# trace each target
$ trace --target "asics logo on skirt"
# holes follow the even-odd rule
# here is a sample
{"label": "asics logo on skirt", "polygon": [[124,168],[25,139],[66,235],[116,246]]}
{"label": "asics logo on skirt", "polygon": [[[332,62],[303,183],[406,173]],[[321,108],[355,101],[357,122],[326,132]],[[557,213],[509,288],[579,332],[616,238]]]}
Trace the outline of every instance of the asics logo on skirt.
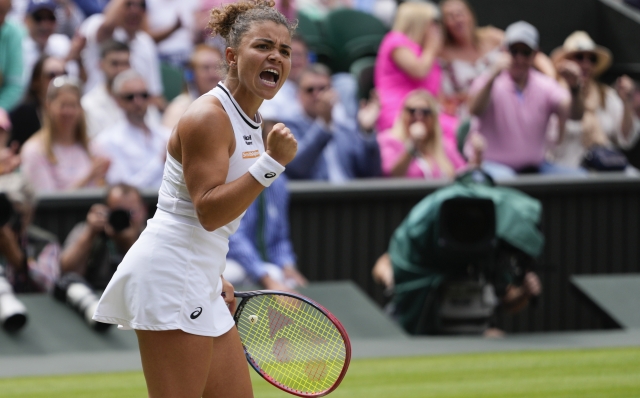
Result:
{"label": "asics logo on skirt", "polygon": [[199,317],[202,312],[202,307],[196,307],[196,310],[190,314],[190,318],[193,319],[195,319]]}

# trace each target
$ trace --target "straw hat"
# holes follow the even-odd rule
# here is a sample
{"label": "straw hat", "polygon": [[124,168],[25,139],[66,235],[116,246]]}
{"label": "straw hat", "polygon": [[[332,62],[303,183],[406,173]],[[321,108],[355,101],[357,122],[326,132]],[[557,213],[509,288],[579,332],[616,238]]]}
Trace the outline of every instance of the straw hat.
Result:
{"label": "straw hat", "polygon": [[597,61],[594,67],[594,73],[597,77],[599,75],[609,68],[612,62],[612,57],[611,53],[607,48],[597,45],[587,33],[583,31],[577,31],[569,35],[562,46],[555,49],[551,54],[551,59],[555,63],[562,59],[570,59],[576,53],[580,53],[585,52],[592,53],[597,55]]}

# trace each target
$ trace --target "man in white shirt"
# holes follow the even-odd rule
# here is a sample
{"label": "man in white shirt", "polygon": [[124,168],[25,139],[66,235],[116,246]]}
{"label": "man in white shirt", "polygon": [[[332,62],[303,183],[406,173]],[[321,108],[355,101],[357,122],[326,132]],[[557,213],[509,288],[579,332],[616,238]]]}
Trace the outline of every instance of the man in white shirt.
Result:
{"label": "man in white shirt", "polygon": [[[130,54],[129,47],[124,43],[109,39],[101,43],[101,51],[100,68],[103,73],[106,81],[97,85],[83,96],[81,102],[85,113],[85,117],[87,125],[87,131],[90,138],[95,138],[101,132],[126,119],[125,113],[118,104],[111,90],[115,77],[120,73],[130,68]],[[146,120],[148,124],[160,123],[161,116],[158,110],[155,106],[149,106],[146,116]]]}
{"label": "man in white shirt", "polygon": [[142,30],[142,23],[145,15],[146,5],[144,0],[112,0],[106,5],[104,14],[95,14],[85,20],[80,29],[81,34],[87,39],[86,47],[83,53],[83,63],[88,74],[85,88],[87,92],[105,80],[104,72],[99,68],[100,58],[100,44],[109,38],[126,43],[130,49],[130,60],[132,68],[143,75],[153,102],[157,104],[163,104],[162,96],[163,90],[161,79],[160,68],[156,45],[152,38]]}
{"label": "man in white shirt", "polygon": [[80,72],[79,65],[76,61],[79,57],[79,49],[76,45],[72,51],[72,42],[66,35],[55,33],[57,25],[57,20],[56,13],[58,6],[55,0],[30,0],[28,4],[24,20],[25,26],[29,35],[25,35],[22,42],[23,52],[23,79],[26,85],[30,81],[33,68],[36,63],[41,56],[47,55],[62,59],[67,61],[66,69],[68,74],[78,77]]}
{"label": "man in white shirt", "polygon": [[103,131],[96,140],[97,151],[111,159],[111,164],[105,180],[110,184],[125,183],[140,189],[158,189],[161,183],[166,155],[166,147],[170,132],[159,123],[154,125],[146,123],[145,118],[150,98],[145,81],[142,75],[133,70],[129,69],[117,75],[112,86],[112,92],[118,103],[126,115],[126,119]]}

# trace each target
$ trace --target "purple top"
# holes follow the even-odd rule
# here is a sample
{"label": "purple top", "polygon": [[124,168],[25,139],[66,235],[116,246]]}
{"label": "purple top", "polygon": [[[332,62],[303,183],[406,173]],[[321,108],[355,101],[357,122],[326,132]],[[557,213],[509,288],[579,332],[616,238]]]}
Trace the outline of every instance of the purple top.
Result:
{"label": "purple top", "polygon": [[[484,159],[503,164],[516,169],[528,166],[538,165],[543,162],[547,145],[546,138],[547,126],[550,116],[558,111],[559,107],[562,102],[570,99],[570,93],[551,78],[534,70],[530,70],[527,84],[522,92],[518,91],[516,86],[508,71],[503,71],[495,80],[492,87],[489,105],[482,116],[474,118],[472,129],[477,131],[485,137],[487,145],[484,154]],[[470,95],[476,95],[489,80],[490,74],[483,74],[475,80],[470,89]]]}
{"label": "purple top", "polygon": [[417,56],[421,56],[422,48],[403,33],[392,31],[385,36],[380,45],[376,61],[374,75],[374,81],[381,103],[381,110],[376,126],[378,131],[383,131],[391,127],[399,111],[402,107],[403,100],[408,93],[416,89],[425,89],[435,96],[439,93],[441,78],[441,68],[435,61],[431,70],[424,78],[416,80],[408,75],[395,64],[391,56],[394,49],[401,47],[407,47]]}

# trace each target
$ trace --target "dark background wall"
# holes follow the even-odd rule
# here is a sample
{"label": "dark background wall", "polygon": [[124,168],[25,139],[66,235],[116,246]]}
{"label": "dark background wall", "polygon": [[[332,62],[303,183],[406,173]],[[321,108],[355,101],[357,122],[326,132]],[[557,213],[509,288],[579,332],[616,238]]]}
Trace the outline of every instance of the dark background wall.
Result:
{"label": "dark background wall", "polygon": [[[547,239],[539,270],[544,287],[542,299],[537,307],[515,316],[500,316],[498,325],[510,332],[578,330],[612,327],[610,320],[593,308],[574,291],[568,277],[575,274],[640,273],[640,179],[621,176],[594,177],[581,179],[551,179],[539,176],[519,178],[508,185],[526,192],[542,201],[544,211],[542,229]],[[371,269],[377,258],[386,251],[391,234],[418,201],[443,185],[439,183],[404,180],[364,180],[338,186],[314,182],[291,182],[291,235],[301,271],[313,281],[352,279],[377,302],[383,304],[386,299],[371,277]],[[83,220],[90,205],[101,198],[101,192],[96,191],[68,197],[60,195],[42,196],[35,223],[55,232],[62,240],[77,221]],[[146,197],[151,213],[155,210],[156,196],[151,192]]]}
{"label": "dark background wall", "polygon": [[604,78],[609,81],[625,72],[640,81],[640,12],[615,0],[470,0],[478,19],[479,26],[491,25],[504,29],[511,23],[522,19],[536,26],[540,32],[540,46],[542,51],[548,54],[557,47],[561,46],[566,37],[576,30],[583,30],[589,33],[595,42],[610,49],[614,56],[614,64]]}

